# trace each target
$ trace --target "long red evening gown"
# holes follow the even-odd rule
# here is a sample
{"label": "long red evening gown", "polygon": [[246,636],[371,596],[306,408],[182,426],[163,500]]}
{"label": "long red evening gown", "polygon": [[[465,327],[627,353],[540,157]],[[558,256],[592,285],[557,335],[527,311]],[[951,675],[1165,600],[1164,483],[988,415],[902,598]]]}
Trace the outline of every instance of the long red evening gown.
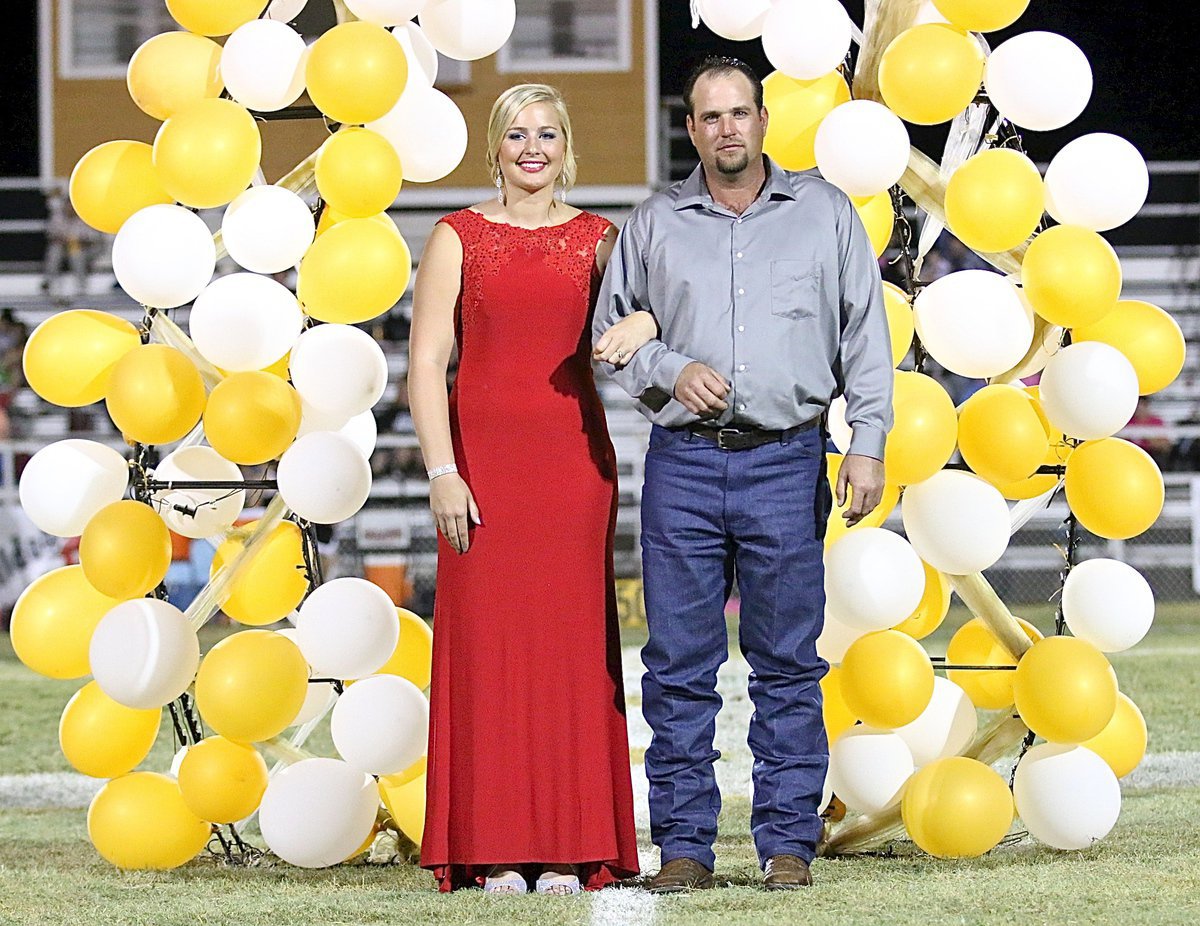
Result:
{"label": "long red evening gown", "polygon": [[460,557],[439,537],[426,814],[421,865],[434,871],[443,891],[479,884],[493,863],[581,862],[581,882],[590,890],[636,873],[638,867],[612,558],[616,503],[615,459],[590,364],[590,316],[596,290],[595,249],[610,223],[586,212],[561,225],[533,230],[491,222],[475,211],[463,210],[444,217],[463,244],[462,288],[455,326],[461,362],[449,402],[456,462],[480,509],[482,525],[471,529],[469,551]]}

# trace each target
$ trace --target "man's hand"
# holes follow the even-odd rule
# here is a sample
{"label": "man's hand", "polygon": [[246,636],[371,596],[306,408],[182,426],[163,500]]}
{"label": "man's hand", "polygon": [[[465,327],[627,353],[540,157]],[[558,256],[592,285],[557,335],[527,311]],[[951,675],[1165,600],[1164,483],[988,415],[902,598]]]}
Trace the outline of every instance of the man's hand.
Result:
{"label": "man's hand", "polygon": [[875,508],[880,502],[884,485],[884,466],[882,462],[871,457],[854,454],[845,456],[840,467],[834,500],[839,508],[846,504],[848,489],[851,503],[843,514],[847,527],[853,527]]}
{"label": "man's hand", "polygon": [[674,397],[691,412],[703,418],[713,416],[723,411],[728,407],[724,399],[730,388],[721,375],[710,367],[697,361],[692,361],[684,367],[674,386]]}

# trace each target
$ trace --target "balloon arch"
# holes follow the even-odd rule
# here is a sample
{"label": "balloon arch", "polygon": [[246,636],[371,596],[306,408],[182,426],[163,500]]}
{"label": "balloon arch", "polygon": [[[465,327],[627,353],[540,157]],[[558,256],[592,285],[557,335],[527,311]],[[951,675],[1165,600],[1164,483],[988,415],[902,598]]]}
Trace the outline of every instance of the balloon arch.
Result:
{"label": "balloon arch", "polygon": [[[162,123],[153,145],[116,139],[85,153],[70,176],[71,203],[88,225],[115,236],[112,262],[120,286],[147,310],[140,328],[106,312],[67,310],[44,321],[24,353],[28,383],[47,401],[70,408],[101,401],[134,450],[131,459],[91,440],[62,440],[34,454],[21,477],[20,500],[33,523],[55,537],[81,536],[80,561],[33,581],[14,609],[11,639],[24,664],[49,678],[93,678],[66,704],[59,732],[64,755],[79,772],[108,779],[88,810],[88,832],[99,853],[120,868],[171,868],[192,859],[216,834],[229,857],[253,856],[234,824],[256,814],[268,849],[297,866],[335,865],[364,849],[382,822],[421,841],[430,631],[363,579],[322,580],[313,526],[352,518],[370,493],[375,405],[386,387],[387,365],[378,344],[353,326],[391,309],[409,285],[410,251],[386,211],[406,182],[433,183],[458,166],[468,129],[454,102],[433,87],[438,55],[479,59],[505,44],[516,22],[513,0],[334,0],[340,22],[308,47],[289,23],[306,1],[166,0],[182,30],[150,38],[129,61],[128,88],[138,106]],[[1147,728],[1104,656],[1136,645],[1153,620],[1153,594],[1138,572],[1112,559],[1077,563],[1078,524],[1102,538],[1130,538],[1150,528],[1163,506],[1162,475],[1145,451],[1113,435],[1129,421],[1138,397],[1166,387],[1183,367],[1180,327],[1157,306],[1120,299],[1121,263],[1101,234],[1133,218],[1145,200],[1149,176],[1137,148],[1114,134],[1085,135],[1064,146],[1043,176],[1022,151],[1019,130],[1046,131],[1071,123],[1091,98],[1091,65],[1072,41],[1048,32],[1019,33],[992,50],[984,34],[1014,24],[1029,0],[869,0],[861,31],[836,0],[697,0],[695,21],[732,40],[760,37],[776,71],[765,79],[769,154],[788,170],[816,168],[851,197],[880,255],[898,230],[907,284],[885,292],[895,365],[913,351],[914,369],[895,372],[895,427],[887,444],[885,503],[849,532],[835,511],[827,535],[828,618],[819,649],[833,666],[823,685],[832,759],[828,787],[856,816],[830,826],[823,852],[856,852],[903,833],[936,857],[979,856],[1005,838],[1017,813],[1033,837],[1061,849],[1086,848],[1112,829],[1121,805],[1118,780],[1142,759]],[[1060,613],[1050,637],[1012,615],[983,578],[1028,516],[1064,486],[1069,509]],[[261,182],[259,120],[308,114],[342,124],[316,152],[273,186]],[[164,599],[171,529],[185,537],[221,539],[210,583],[184,613]],[[944,227],[999,271],[963,270],[922,285],[921,262]],[[171,775],[135,771],[153,744],[166,705],[182,750]],[[945,657],[933,659],[919,643],[945,619],[952,587],[976,616],[954,634]],[[926,360],[988,384],[959,407],[924,369]],[[905,125],[952,122],[940,164],[910,146]],[[220,608],[245,627],[201,655],[197,631]],[[305,753],[305,738],[328,711],[339,759]],[[258,521],[235,528],[250,490],[276,493]],[[918,242],[901,213],[904,195],[926,215]],[[275,478],[247,482],[238,466],[274,465]],[[225,207],[216,236],[193,210]],[[879,526],[900,503],[906,539]],[[1020,747],[1010,787],[994,766]],[[298,266],[297,295],[270,277]],[[223,252],[243,270],[212,280]],[[191,303],[187,333],[169,314]],[[260,630],[291,614],[294,630]],[[269,777],[263,751],[287,766]],[[834,440],[846,443],[834,404]],[[314,109],[292,106],[306,89]]]}

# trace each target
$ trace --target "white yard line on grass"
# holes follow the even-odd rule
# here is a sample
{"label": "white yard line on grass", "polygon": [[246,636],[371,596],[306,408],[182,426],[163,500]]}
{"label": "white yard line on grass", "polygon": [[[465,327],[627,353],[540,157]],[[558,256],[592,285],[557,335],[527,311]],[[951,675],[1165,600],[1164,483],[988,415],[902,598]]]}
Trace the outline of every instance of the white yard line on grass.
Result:
{"label": "white yard line on grass", "polygon": [[593,898],[590,921],[591,926],[651,926],[656,920],[657,897],[641,889],[610,888],[596,893]]}

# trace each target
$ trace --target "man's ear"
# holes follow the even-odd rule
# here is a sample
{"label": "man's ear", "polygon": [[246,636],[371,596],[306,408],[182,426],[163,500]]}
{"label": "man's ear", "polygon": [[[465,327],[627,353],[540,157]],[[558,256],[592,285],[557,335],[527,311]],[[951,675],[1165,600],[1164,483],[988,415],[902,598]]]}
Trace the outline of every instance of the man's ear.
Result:
{"label": "man's ear", "polygon": [[760,117],[764,131],[768,128],[769,118],[769,114],[765,105],[760,108]]}
{"label": "man's ear", "polygon": [[694,139],[695,130],[693,117],[691,113],[687,113],[686,116],[686,127],[690,138]]}

